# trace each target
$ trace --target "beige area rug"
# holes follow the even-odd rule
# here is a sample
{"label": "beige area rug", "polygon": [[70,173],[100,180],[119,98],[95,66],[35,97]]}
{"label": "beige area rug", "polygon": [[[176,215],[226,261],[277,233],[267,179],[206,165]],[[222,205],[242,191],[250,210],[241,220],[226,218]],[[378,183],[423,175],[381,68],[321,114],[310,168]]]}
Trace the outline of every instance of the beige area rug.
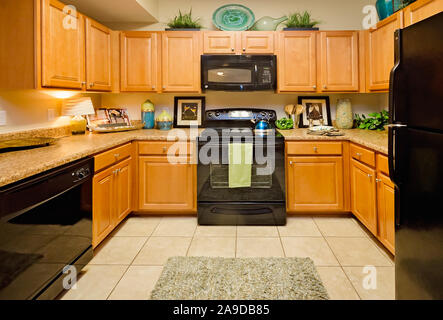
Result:
{"label": "beige area rug", "polygon": [[151,299],[158,300],[322,300],[329,299],[327,292],[322,283],[313,262],[310,258],[220,258],[198,257],[173,257],[168,260],[158,281],[151,295]]}

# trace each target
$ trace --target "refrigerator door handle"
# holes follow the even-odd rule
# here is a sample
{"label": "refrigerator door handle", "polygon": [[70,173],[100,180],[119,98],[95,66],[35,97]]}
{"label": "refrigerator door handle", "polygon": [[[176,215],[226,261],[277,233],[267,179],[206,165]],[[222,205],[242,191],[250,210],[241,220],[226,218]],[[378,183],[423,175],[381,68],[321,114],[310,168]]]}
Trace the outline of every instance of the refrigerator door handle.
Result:
{"label": "refrigerator door handle", "polygon": [[399,83],[398,79],[400,66],[400,57],[401,35],[401,30],[396,30],[394,36],[394,47],[395,57],[394,66],[390,73],[389,86],[389,103],[390,119],[390,123],[394,123],[399,120],[397,116],[397,105],[399,102],[399,91],[401,91],[397,87]]}

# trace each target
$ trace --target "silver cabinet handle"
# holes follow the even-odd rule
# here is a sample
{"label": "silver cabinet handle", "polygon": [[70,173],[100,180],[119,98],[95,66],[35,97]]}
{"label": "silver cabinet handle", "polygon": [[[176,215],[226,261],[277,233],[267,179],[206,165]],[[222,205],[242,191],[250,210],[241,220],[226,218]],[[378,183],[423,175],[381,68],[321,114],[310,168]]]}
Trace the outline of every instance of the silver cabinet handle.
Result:
{"label": "silver cabinet handle", "polygon": [[293,165],[293,161],[290,161],[289,164],[292,165]]}
{"label": "silver cabinet handle", "polygon": [[324,84],[323,89],[327,89],[327,86],[325,85]]}
{"label": "silver cabinet handle", "polygon": [[371,174],[367,174],[368,177],[371,178],[372,178],[372,175]]}
{"label": "silver cabinet handle", "polygon": [[231,48],[231,51],[234,52],[236,50],[233,48]]}
{"label": "silver cabinet handle", "polygon": [[114,154],[115,159],[116,158],[119,158],[120,154],[116,153],[118,154]]}
{"label": "silver cabinet handle", "polygon": [[243,50],[244,53],[246,50],[246,48],[241,49]]}
{"label": "silver cabinet handle", "polygon": [[86,82],[82,82],[81,84],[82,86],[88,84]]}
{"label": "silver cabinet handle", "polygon": [[356,153],[356,154],[357,157],[361,157],[363,155],[360,153]]}
{"label": "silver cabinet handle", "polygon": [[377,178],[375,181],[378,183],[382,181],[382,180]]}
{"label": "silver cabinet handle", "polygon": [[315,85],[314,84],[313,89],[316,89],[318,87]]}
{"label": "silver cabinet handle", "polygon": [[318,150],[318,149],[315,145],[313,148],[314,152],[317,152]]}
{"label": "silver cabinet handle", "polygon": [[164,153],[165,152],[167,151],[167,147],[164,147],[162,148]]}
{"label": "silver cabinet handle", "polygon": [[94,85],[94,83],[90,83],[89,86],[92,88]]}

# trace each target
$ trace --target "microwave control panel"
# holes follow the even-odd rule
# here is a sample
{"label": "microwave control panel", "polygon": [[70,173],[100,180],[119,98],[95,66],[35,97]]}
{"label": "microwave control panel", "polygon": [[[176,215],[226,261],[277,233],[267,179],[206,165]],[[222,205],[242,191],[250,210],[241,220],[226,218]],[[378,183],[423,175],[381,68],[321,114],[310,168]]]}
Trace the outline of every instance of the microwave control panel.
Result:
{"label": "microwave control panel", "polygon": [[270,67],[263,67],[262,72],[261,76],[260,74],[261,81],[259,81],[263,84],[268,84],[272,83],[272,71]]}

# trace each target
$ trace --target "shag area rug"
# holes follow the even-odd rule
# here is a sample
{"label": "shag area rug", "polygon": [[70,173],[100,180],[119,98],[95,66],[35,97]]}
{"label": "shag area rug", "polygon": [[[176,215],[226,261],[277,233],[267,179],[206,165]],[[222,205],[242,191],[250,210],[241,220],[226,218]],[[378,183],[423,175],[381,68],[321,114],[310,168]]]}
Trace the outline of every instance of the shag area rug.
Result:
{"label": "shag area rug", "polygon": [[173,257],[168,260],[158,281],[151,295],[151,299],[156,300],[322,300],[329,299],[327,292],[322,283],[313,262],[310,258],[220,258],[198,257]]}

